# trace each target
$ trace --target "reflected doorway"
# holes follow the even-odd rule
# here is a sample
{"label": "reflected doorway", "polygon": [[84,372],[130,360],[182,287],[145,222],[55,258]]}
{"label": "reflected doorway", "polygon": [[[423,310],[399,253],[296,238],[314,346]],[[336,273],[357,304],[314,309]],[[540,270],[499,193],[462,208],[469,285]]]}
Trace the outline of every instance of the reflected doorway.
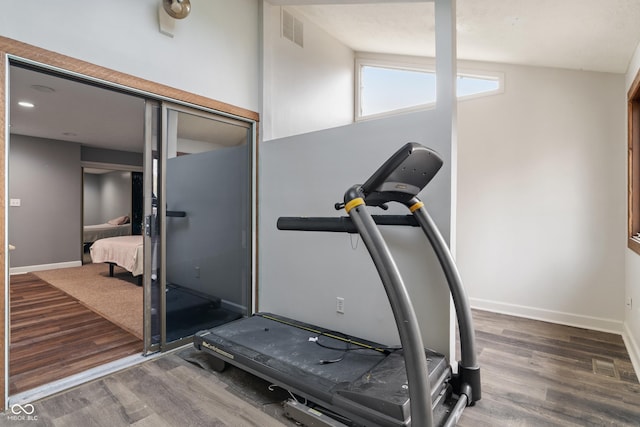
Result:
{"label": "reflected doorway", "polygon": [[[96,240],[111,237],[142,234],[143,202],[143,187],[142,172],[120,169],[116,170],[93,167],[83,167],[82,189],[82,226],[82,265],[91,263],[90,247]],[[128,169],[125,165],[121,168]]]}

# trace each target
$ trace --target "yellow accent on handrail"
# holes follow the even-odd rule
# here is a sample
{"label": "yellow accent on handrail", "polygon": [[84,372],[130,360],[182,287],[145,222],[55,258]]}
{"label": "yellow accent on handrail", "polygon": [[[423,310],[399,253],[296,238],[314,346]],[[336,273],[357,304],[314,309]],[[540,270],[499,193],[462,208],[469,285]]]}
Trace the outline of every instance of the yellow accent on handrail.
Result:
{"label": "yellow accent on handrail", "polygon": [[421,208],[424,207],[424,203],[421,201],[420,201],[416,203],[409,208],[410,212],[412,213]]}
{"label": "yellow accent on handrail", "polygon": [[361,198],[355,198],[348,202],[345,206],[345,210],[348,214],[349,212],[349,211],[355,207],[365,204],[364,200]]}

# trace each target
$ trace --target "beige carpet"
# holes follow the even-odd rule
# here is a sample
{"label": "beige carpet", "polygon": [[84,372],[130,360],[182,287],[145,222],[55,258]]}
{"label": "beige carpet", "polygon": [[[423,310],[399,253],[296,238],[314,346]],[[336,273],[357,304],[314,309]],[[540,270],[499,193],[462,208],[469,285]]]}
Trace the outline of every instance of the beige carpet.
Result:
{"label": "beige carpet", "polygon": [[143,287],[136,286],[137,280],[127,271],[119,267],[114,267],[114,277],[109,277],[109,268],[107,264],[87,264],[81,267],[77,267],[33,272],[35,275],[79,300],[87,307],[141,339],[143,339]]}

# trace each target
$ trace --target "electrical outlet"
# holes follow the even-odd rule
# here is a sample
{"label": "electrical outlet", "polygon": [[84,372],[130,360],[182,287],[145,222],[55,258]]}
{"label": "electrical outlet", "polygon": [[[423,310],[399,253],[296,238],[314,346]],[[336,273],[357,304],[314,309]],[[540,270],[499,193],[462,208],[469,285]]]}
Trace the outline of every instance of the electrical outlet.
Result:
{"label": "electrical outlet", "polygon": [[632,297],[628,296],[630,297],[626,297],[625,302],[625,304],[628,310],[631,310],[632,308]]}
{"label": "electrical outlet", "polygon": [[337,297],[336,302],[336,311],[339,313],[344,314],[344,298],[340,297]]}

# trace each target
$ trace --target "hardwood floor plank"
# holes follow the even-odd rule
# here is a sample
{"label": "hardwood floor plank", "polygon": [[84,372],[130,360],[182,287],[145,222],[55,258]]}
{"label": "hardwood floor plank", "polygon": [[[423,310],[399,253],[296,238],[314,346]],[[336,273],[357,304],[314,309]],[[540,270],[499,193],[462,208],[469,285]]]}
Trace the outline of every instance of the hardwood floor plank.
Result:
{"label": "hardwood floor plank", "polygon": [[131,391],[126,385],[112,377],[104,378],[104,384],[113,397],[118,403],[129,424],[134,425],[140,421],[153,415],[154,413],[137,394]]}
{"label": "hardwood floor plank", "polygon": [[[184,365],[169,371],[169,376],[171,381],[177,383],[186,383],[190,392],[199,394],[202,398],[197,401],[197,406],[205,415],[214,416],[222,422],[222,425],[234,425],[251,427],[256,425],[256,419],[260,417],[260,410],[256,408],[249,406],[237,396],[230,393],[218,393],[216,389],[212,388],[209,378],[202,375],[202,372],[196,372]],[[274,420],[273,422],[260,424],[265,427],[281,425]]]}
{"label": "hardwood floor plank", "polygon": [[171,427],[159,414],[154,413],[142,419],[130,425],[133,427]]}
{"label": "hardwood floor plank", "polygon": [[604,342],[583,338],[569,337],[569,341],[555,338],[543,337],[520,331],[515,331],[507,330],[504,334],[505,337],[511,337],[516,338],[518,342],[524,341],[536,346],[538,352],[544,352],[567,355],[581,360],[584,354],[629,360],[629,356],[623,344],[619,345],[609,342]]}
{"label": "hardwood floor plank", "polygon": [[605,425],[628,426],[637,426],[640,422],[637,408],[633,409],[629,405],[613,400],[600,398],[592,393],[580,393],[582,398],[576,399],[575,389],[571,392],[564,392],[559,390],[551,389],[548,392],[547,398],[549,405],[555,408],[559,408],[565,413],[573,418],[583,420],[585,425]]}
{"label": "hardwood floor plank", "polygon": [[[640,426],[640,385],[626,353],[620,350],[619,337],[536,321],[474,310],[483,388],[482,400],[464,411],[458,423],[462,427],[489,427],[516,426],[533,427]],[[187,362],[174,353],[170,353],[153,360],[35,403],[35,410],[44,426],[74,425],[159,427],[210,426],[295,426],[292,421],[284,418],[280,404],[289,395],[267,391],[268,383],[247,373],[232,367],[221,373],[211,373]],[[594,373],[593,358],[611,361],[618,371],[620,378]]]}
{"label": "hardwood floor plank", "polygon": [[[161,416],[170,425],[179,425],[185,419],[189,419],[192,425],[205,425],[208,420],[213,425],[219,424],[219,420],[214,416],[212,417],[206,414],[196,403],[197,399],[191,399],[191,394],[186,392],[189,390],[188,385],[183,382],[175,384],[167,380],[167,371],[161,370],[155,365],[143,365],[140,370],[140,375],[133,379],[133,381],[125,383],[134,393],[144,397],[144,403]],[[145,394],[145,390],[155,390],[152,396]]]}
{"label": "hardwood floor plank", "polygon": [[[565,426],[640,426],[640,386],[621,338],[617,335],[475,310],[473,312],[477,336],[482,350],[478,357],[482,372],[483,386],[483,397],[475,406],[466,410],[459,421],[460,426],[491,425],[496,426],[536,426],[540,425]],[[611,361],[622,373],[619,378],[597,375],[593,370],[593,358]],[[542,390],[545,394],[544,399],[540,399]]]}
{"label": "hardwood floor plank", "polygon": [[10,394],[21,392],[142,351],[142,341],[90,310],[77,300],[62,291],[43,281],[33,274],[11,276],[11,339],[9,363],[10,377]]}

